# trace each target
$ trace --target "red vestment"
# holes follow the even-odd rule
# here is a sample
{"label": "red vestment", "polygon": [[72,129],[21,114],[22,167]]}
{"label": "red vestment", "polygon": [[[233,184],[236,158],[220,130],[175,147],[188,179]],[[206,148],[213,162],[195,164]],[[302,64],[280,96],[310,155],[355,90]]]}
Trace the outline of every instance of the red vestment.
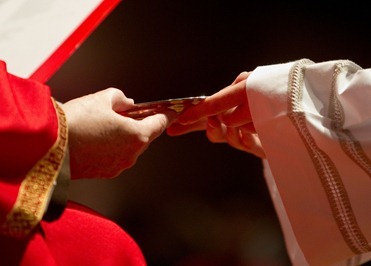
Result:
{"label": "red vestment", "polygon": [[0,185],[0,256],[2,265],[136,265],[145,265],[144,257],[136,244],[119,226],[98,214],[86,208],[70,202],[58,220],[47,222],[42,220],[45,213],[67,150],[67,124],[63,111],[50,95],[50,89],[44,84],[28,79],[23,79],[7,73],[5,62],[0,61]]}

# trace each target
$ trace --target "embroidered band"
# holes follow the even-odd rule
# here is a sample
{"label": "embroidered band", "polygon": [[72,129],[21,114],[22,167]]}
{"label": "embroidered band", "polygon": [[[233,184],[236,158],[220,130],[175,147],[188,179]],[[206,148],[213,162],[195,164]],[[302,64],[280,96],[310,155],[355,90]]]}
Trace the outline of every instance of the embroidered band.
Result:
{"label": "embroidered band", "polygon": [[290,74],[288,93],[288,109],[289,117],[297,130],[311,157],[327,197],[333,216],[346,243],[355,254],[360,254],[366,252],[371,251],[371,248],[363,234],[358,224],[353,211],[351,205],[347,192],[340,176],[334,164],[328,155],[322,150],[318,146],[310,132],[306,124],[306,117],[301,105],[303,91],[302,93],[305,66],[314,63],[304,59],[295,64]]}
{"label": "embroidered band", "polygon": [[58,127],[58,136],[56,141],[49,151],[47,153],[29,172],[21,184],[18,196],[12,210],[7,216],[6,220],[1,227],[2,232],[11,236],[20,237],[27,235],[41,220],[47,206],[48,198],[52,189],[64,158],[65,151],[67,146],[67,125],[65,115],[62,109],[53,101],[57,113],[59,126]]}

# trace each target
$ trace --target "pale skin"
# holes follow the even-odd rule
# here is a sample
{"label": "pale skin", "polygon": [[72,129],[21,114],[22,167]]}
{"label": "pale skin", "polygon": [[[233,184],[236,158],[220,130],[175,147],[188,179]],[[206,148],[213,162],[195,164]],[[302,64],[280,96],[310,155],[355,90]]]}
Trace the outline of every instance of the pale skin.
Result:
{"label": "pale skin", "polygon": [[180,115],[177,121],[167,129],[167,133],[171,136],[176,136],[185,134],[194,131],[205,130],[209,140],[214,143],[227,143],[234,148],[251,153],[264,159],[265,155],[257,134],[255,130],[246,93],[246,81],[251,72],[242,72],[233,82],[232,84],[212,95],[208,97],[201,103],[190,108]]}
{"label": "pale skin", "polygon": [[69,147],[71,172],[72,178],[112,178],[117,176],[123,171],[133,166],[136,162],[139,156],[147,149],[151,142],[161,135],[176,117],[173,111],[166,114],[157,114],[146,118],[142,120],[136,120],[120,115],[119,112],[123,111],[134,105],[134,101],[126,97],[122,91],[114,88],[110,88],[66,102],[62,107],[66,115],[69,131]]}

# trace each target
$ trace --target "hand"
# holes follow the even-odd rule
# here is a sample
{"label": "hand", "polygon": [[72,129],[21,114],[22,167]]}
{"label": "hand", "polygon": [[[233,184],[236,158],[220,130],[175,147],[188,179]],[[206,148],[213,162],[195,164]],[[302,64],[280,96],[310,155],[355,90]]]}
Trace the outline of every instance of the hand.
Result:
{"label": "hand", "polygon": [[263,149],[259,138],[257,134],[252,132],[250,128],[240,127],[228,127],[222,123],[214,116],[209,118],[206,130],[206,133],[209,140],[214,143],[223,143],[227,142],[231,146],[239,150],[247,152],[253,154],[258,157],[265,158],[265,154]]}
{"label": "hand", "polygon": [[110,178],[118,176],[122,171],[134,165],[138,158],[147,148],[153,140],[157,138],[176,117],[174,111],[167,114],[158,114],[151,116],[139,121],[117,114],[135,105],[134,101],[126,97],[123,92],[117,89],[112,88],[69,101],[62,106],[66,114],[69,130],[69,143],[71,172],[72,178]]}
{"label": "hand", "polygon": [[250,73],[248,72],[242,72],[234,81],[231,85],[209,97],[199,104],[186,110],[183,114],[179,116],[178,120],[167,129],[167,133],[172,136],[180,135],[199,130],[206,130],[207,137],[212,142],[228,142],[232,147],[255,154],[256,156],[263,157],[265,156],[261,146],[260,141],[256,133],[252,120],[246,93],[246,80]]}
{"label": "hand", "polygon": [[246,72],[242,72],[231,85],[208,97],[202,102],[190,108],[180,115],[178,119],[167,131],[170,135],[180,135],[198,130],[205,130],[207,126],[207,121],[209,117],[217,116],[218,120],[228,127],[244,127],[254,132],[254,130],[246,94],[245,82],[250,73]]}

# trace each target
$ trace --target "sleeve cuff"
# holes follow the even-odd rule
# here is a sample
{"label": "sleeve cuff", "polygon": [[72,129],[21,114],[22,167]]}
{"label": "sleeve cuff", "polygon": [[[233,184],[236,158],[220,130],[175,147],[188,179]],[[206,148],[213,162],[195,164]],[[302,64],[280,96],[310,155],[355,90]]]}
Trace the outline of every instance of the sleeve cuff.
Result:
{"label": "sleeve cuff", "polygon": [[70,171],[69,156],[69,152],[66,148],[66,154],[60,171],[57,177],[53,192],[50,199],[47,209],[42,220],[50,222],[58,219],[62,214],[67,204],[68,198],[68,192],[70,181]]}

